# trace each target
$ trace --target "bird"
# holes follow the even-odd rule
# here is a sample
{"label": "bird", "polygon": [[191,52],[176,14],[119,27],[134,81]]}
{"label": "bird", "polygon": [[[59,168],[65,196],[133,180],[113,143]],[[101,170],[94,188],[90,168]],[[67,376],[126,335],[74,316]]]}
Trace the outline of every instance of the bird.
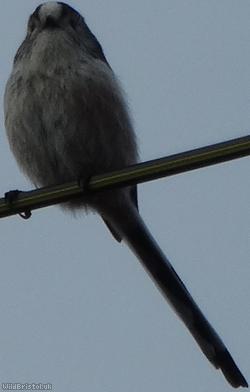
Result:
{"label": "bird", "polygon": [[[28,19],[27,33],[14,58],[13,67],[5,88],[4,103],[5,125],[10,147],[21,169],[36,187],[53,185],[75,180],[87,185],[91,176],[98,175],[123,168],[138,162],[139,158],[137,141],[133,123],[122,86],[107,60],[101,45],[86,23],[85,18],[75,9],[63,2],[52,1],[40,4]],[[215,368],[220,369],[229,383],[234,387],[248,387],[247,382],[221,339],[204,315],[143,221],[138,208],[137,189],[135,185],[88,194],[64,203],[60,206],[67,211],[94,211],[99,214],[116,240],[126,242],[177,314],[186,326],[202,351]]]}

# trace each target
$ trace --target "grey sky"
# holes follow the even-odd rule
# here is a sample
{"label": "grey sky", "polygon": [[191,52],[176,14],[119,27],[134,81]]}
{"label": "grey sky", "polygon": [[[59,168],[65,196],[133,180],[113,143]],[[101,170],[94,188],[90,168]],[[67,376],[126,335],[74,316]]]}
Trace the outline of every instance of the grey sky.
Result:
{"label": "grey sky", "polygon": [[[1,220],[0,329],[0,382],[52,382],[55,391],[124,392],[179,391],[223,392],[231,390],[222,375],[209,364],[187,331],[157,290],[136,259],[127,248],[116,243],[98,217],[94,215],[76,219],[54,207],[35,212],[32,219],[26,222],[16,217]],[[119,77],[127,93],[140,144],[141,159],[146,160],[249,134],[250,124],[250,2],[246,0],[199,0],[116,1],[80,0],[69,3],[82,13],[103,46],[107,58]],[[227,345],[246,378],[250,381],[250,316],[249,311],[250,279],[250,216],[249,205],[250,195],[249,158],[235,161],[139,186],[140,210],[154,235],[205,313]],[[0,20],[1,54],[0,85],[2,97],[14,54],[25,33],[27,18],[39,1],[2,0]],[[1,194],[10,189],[31,189],[30,184],[19,171],[7,145],[1,111],[0,157],[1,161],[0,180]]]}

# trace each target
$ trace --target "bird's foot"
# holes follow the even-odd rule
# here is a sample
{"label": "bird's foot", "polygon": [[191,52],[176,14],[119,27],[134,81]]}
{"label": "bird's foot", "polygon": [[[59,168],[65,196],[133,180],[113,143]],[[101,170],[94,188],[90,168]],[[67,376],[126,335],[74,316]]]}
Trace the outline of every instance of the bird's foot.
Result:
{"label": "bird's foot", "polygon": [[[6,192],[4,196],[6,204],[7,204],[11,207],[18,199],[19,194],[23,192],[22,191],[16,190],[12,190],[7,192]],[[19,216],[26,220],[30,218],[32,214],[30,210],[29,209],[25,209],[25,210],[19,213]]]}

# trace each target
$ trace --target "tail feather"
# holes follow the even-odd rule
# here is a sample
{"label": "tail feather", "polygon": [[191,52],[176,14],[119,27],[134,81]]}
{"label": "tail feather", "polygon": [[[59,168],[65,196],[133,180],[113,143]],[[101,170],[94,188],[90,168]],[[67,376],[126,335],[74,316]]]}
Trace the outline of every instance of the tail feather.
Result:
{"label": "tail feather", "polygon": [[189,330],[201,349],[208,359],[215,367],[220,369],[229,383],[234,387],[248,387],[247,382],[235,363],[233,359],[218,335],[202,313],[185,286],[151,235],[135,207],[130,205],[129,212],[126,208],[119,212],[119,217],[115,214],[112,218],[112,224],[118,231],[123,239],[127,242],[129,246],[139,259],[144,267],[151,276],[166,298]]}

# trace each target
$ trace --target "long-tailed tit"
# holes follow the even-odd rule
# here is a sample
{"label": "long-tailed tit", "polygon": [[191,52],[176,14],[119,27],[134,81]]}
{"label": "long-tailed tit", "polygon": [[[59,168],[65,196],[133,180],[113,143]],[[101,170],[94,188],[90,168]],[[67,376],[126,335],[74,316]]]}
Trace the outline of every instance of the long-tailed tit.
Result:
{"label": "long-tailed tit", "polygon": [[[5,123],[11,148],[21,168],[36,186],[47,186],[79,179],[86,181],[93,175],[105,173],[136,163],[138,158],[135,134],[122,90],[116,77],[106,59],[100,44],[88,27],[83,17],[67,4],[60,2],[49,2],[39,6],[29,18],[27,35],[16,54],[12,71],[6,87],[4,104],[5,110]],[[233,387],[247,387],[247,383],[219,336],[208,322],[169,262],[149,232],[138,212],[136,187],[127,187],[94,194],[67,203],[64,207],[75,210],[84,208],[93,209],[100,214],[117,240],[125,240],[141,262],[191,333],[205,355],[214,366],[221,369],[225,377]]]}

